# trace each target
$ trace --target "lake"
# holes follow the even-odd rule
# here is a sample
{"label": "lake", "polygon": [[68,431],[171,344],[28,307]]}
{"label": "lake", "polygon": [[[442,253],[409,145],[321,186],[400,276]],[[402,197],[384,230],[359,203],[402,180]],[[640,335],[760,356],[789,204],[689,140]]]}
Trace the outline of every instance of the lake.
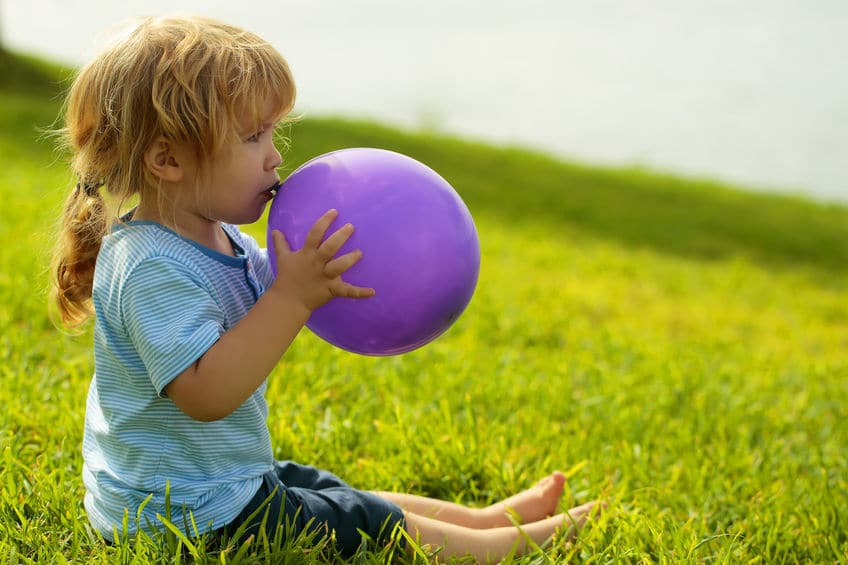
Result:
{"label": "lake", "polygon": [[403,127],[461,135],[495,143],[526,145],[567,159],[602,165],[634,166],[739,184],[752,189],[797,193],[825,201],[848,201],[848,3],[843,0],[748,0],[744,3],[727,0],[558,1],[448,0],[382,0],[184,1],[0,0],[0,32],[5,45],[78,65],[92,55],[110,27],[129,16],[181,12],[202,13],[247,27],[269,39],[288,58],[299,87],[298,111],[310,115],[333,114],[374,119]]}

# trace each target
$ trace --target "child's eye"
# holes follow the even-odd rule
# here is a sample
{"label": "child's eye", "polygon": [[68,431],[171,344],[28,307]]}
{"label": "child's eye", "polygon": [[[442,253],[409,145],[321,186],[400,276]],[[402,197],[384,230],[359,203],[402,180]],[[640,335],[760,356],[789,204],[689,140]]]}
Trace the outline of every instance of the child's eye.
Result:
{"label": "child's eye", "polygon": [[248,142],[257,142],[261,136],[265,131],[266,130],[261,130],[257,132],[250,136],[245,139]]}

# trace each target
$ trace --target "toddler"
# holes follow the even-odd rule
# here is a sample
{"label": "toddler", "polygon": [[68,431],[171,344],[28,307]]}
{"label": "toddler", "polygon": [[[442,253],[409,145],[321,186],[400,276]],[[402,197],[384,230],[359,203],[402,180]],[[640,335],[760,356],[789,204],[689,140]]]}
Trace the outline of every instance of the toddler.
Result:
{"label": "toddler", "polygon": [[[363,533],[384,544],[398,527],[423,543],[443,547],[445,555],[474,555],[478,560],[499,559],[513,548],[524,549],[526,536],[540,544],[559,529],[571,533],[590,515],[591,503],[554,515],[565,477],[556,471],[528,490],[487,508],[471,508],[412,495],[355,490],[329,472],[288,461],[275,461],[266,420],[265,380],[315,309],[336,297],[368,299],[375,291],[346,283],[342,275],[363,256],[360,251],[335,256],[355,228],[349,224],[327,233],[338,212],[330,210],[316,220],[302,249],[293,253],[281,233],[273,232],[277,256],[271,257],[237,226],[257,221],[279,186],[280,156],[272,135],[293,107],[296,87],[284,58],[268,43],[249,31],[201,17],[144,18],[119,36],[80,71],[67,97],[63,135],[73,154],[72,166],[78,182],[66,201],[54,262],[54,302],[64,325],[75,326],[93,316],[95,368],[87,399],[83,451],[86,512],[94,528],[109,542],[141,530],[159,532],[169,503],[172,522],[188,534],[233,532],[243,526],[248,533],[290,522],[295,532],[313,527],[319,536],[333,531],[338,549],[347,556],[356,551]],[[278,276],[273,277],[269,262],[276,261]],[[523,533],[514,525],[513,516],[521,520]]]}

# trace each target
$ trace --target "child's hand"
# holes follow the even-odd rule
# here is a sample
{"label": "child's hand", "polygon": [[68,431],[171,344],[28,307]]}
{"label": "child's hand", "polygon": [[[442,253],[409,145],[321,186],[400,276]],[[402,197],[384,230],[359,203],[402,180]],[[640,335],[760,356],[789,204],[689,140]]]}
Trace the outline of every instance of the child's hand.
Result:
{"label": "child's hand", "polygon": [[277,261],[277,278],[270,290],[282,293],[302,304],[307,310],[312,311],[335,297],[364,298],[374,296],[375,292],[372,288],[357,287],[342,281],[341,275],[361,259],[362,253],[359,249],[336,258],[334,256],[355,230],[351,224],[346,224],[322,242],[328,228],[338,215],[337,210],[330,210],[318,219],[308,233],[303,247],[295,253],[291,250],[283,234],[275,229],[272,233]]}

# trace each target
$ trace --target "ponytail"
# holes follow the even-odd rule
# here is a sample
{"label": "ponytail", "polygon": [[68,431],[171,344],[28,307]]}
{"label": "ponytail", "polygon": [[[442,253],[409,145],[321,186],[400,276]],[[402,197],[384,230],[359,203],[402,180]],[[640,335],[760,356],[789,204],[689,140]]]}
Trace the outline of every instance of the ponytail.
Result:
{"label": "ponytail", "polygon": [[68,327],[77,327],[94,314],[91,301],[95,262],[106,230],[108,213],[106,203],[98,190],[101,185],[80,182],[65,201],[60,230],[54,253],[52,272],[54,276],[52,294],[53,302],[58,309],[59,322]]}

